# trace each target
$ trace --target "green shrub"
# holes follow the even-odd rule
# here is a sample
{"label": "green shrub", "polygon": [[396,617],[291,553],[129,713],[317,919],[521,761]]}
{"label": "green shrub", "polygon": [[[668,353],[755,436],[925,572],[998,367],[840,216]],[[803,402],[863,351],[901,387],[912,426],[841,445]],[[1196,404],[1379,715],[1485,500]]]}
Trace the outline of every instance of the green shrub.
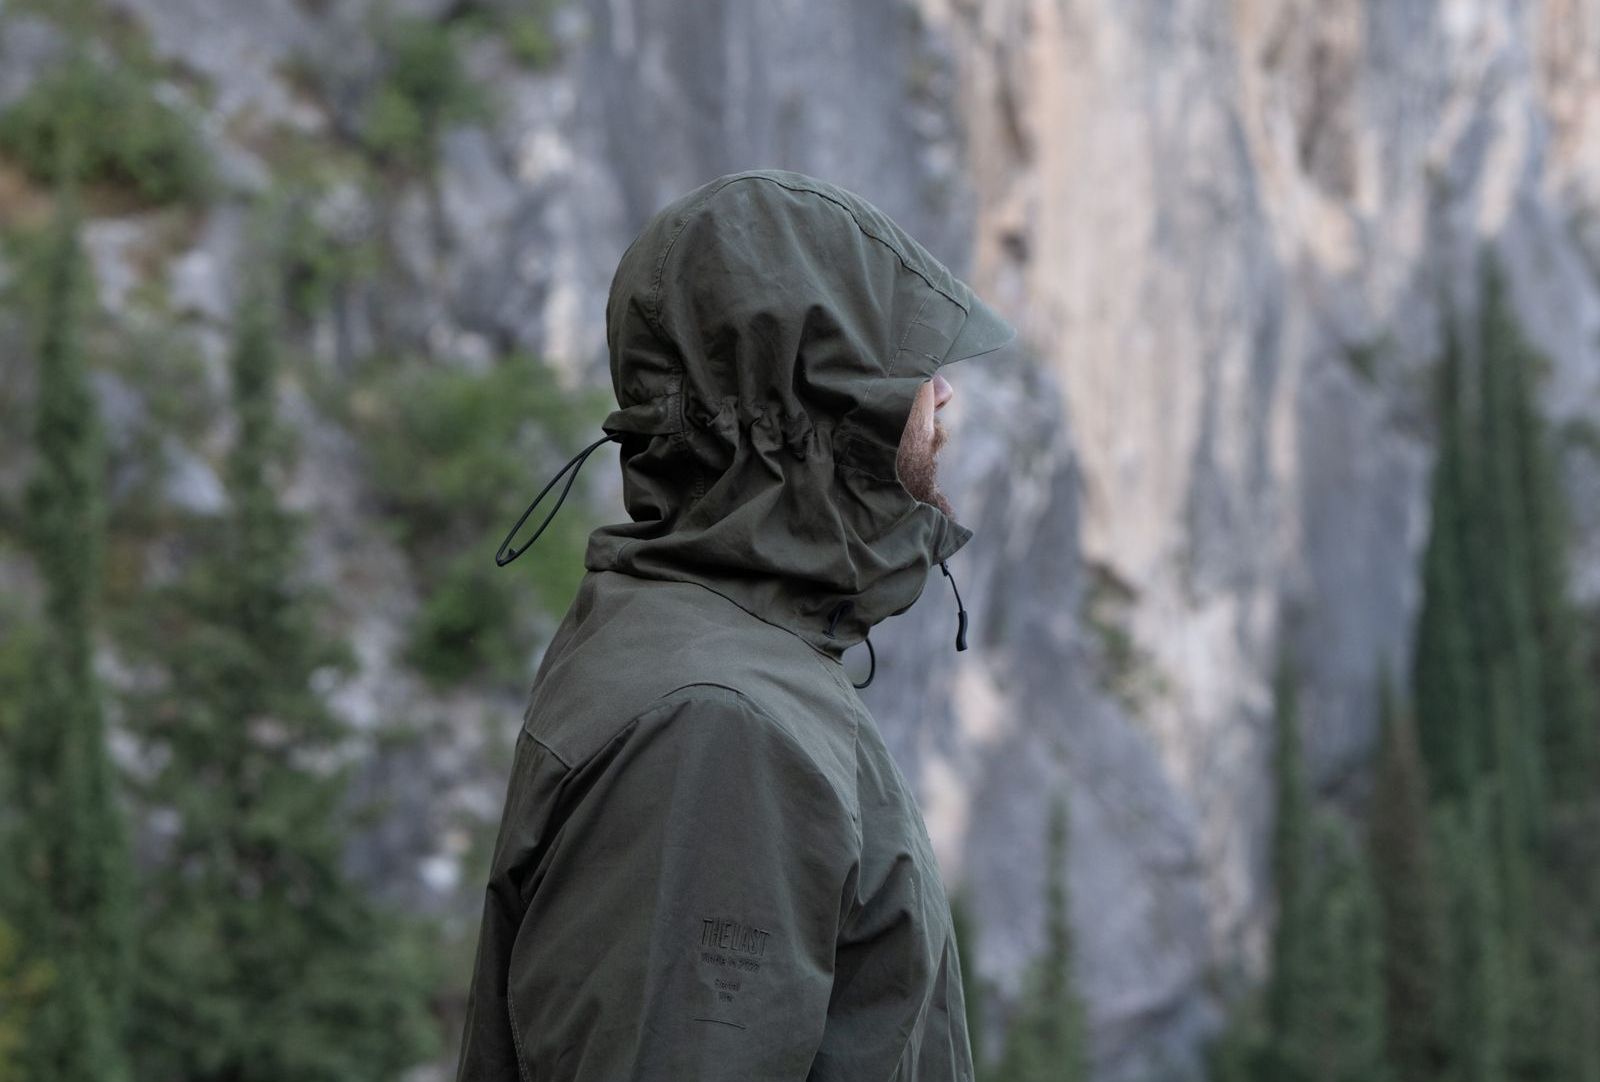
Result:
{"label": "green shrub", "polygon": [[[549,28],[549,15],[545,9],[532,12],[520,12],[506,16],[504,31],[505,43],[513,57],[525,66],[535,70],[544,70],[553,66],[561,57],[560,46]],[[537,4],[540,9],[549,8],[550,4]]]}
{"label": "green shrub", "polygon": [[406,18],[389,23],[380,30],[385,57],[382,77],[368,101],[361,141],[372,155],[385,164],[420,169],[430,168],[434,160],[438,135],[446,125],[487,118],[490,112],[487,97],[462,66],[451,31],[426,19]]}
{"label": "green shrub", "polygon": [[451,23],[463,32],[475,37],[500,41],[516,62],[531,70],[545,70],[555,65],[562,57],[561,45],[550,29],[554,13],[567,0],[517,0],[513,4],[487,0],[468,0],[457,8]]}
{"label": "green shrub", "polygon": [[482,666],[510,676],[522,660],[514,636],[507,633],[517,622],[518,590],[507,589],[503,577],[507,573],[473,551],[460,555],[445,568],[441,580],[433,586],[408,634],[406,662],[438,685],[466,681]]}
{"label": "green shrub", "polygon": [[42,76],[23,97],[0,115],[0,153],[13,160],[34,180],[48,184],[70,158],[69,172],[79,181],[109,185],[132,193],[143,202],[159,204],[203,198],[212,184],[208,159],[188,120],[156,98],[148,81],[123,68],[100,65],[86,59],[76,59]]}
{"label": "green shrub", "polygon": [[325,309],[334,299],[341,286],[378,272],[381,268],[380,256],[374,243],[367,241],[352,242],[334,235],[319,222],[307,207],[301,206],[285,216],[283,230],[279,239],[286,307],[291,313],[304,319]]}

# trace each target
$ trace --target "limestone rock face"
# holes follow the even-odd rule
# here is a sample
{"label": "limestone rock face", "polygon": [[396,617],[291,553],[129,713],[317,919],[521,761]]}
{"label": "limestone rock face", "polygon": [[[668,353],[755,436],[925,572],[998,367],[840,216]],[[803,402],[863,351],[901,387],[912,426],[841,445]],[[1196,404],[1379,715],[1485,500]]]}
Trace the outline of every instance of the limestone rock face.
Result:
{"label": "limestone rock face", "polygon": [[[531,70],[490,36],[466,47],[467,69],[496,99],[496,119],[444,131],[432,180],[403,187],[382,215],[355,188],[335,189],[323,211],[336,228],[386,234],[398,264],[391,281],[340,298],[308,339],[328,364],[394,339],[468,365],[516,347],[553,357],[574,382],[605,382],[604,302],[614,264],[650,212],[711,176],[757,165],[801,169],[856,189],[906,226],[1019,326],[1018,344],[956,366],[943,485],[976,537],[951,565],[973,617],[970,651],[956,654],[950,586],[936,573],[918,604],[875,634],[879,676],[865,695],[920,797],[948,881],[972,893],[982,930],[980,976],[1010,993],[1043,938],[1043,852],[1049,793],[1068,791],[1077,977],[1089,1004],[1097,1079],[1190,1078],[1230,986],[1261,974],[1269,919],[1270,677],[1281,649],[1298,663],[1313,771],[1323,795],[1359,808],[1382,668],[1404,676],[1418,602],[1432,438],[1427,391],[1444,296],[1469,304],[1478,246],[1499,252],[1530,335],[1551,355],[1542,404],[1562,431],[1595,432],[1600,400],[1600,2],[1460,0],[782,0],[770,3],[568,0],[552,17],[557,63]],[[344,129],[373,64],[366,0],[107,0],[142,26],[156,55],[207,85],[205,136],[238,193],[261,190],[276,133],[316,139]],[[514,729],[521,703],[467,690],[431,698],[398,662],[399,626],[418,603],[401,555],[361,520],[359,455],[347,437],[297,409],[310,446],[291,497],[317,522],[311,562],[337,590],[365,669],[332,698],[366,732],[422,705],[447,719],[499,714]],[[477,767],[474,722],[443,726],[434,753],[389,762],[368,784],[407,794],[363,861],[401,897],[437,899],[460,879],[453,810],[495,819],[503,780]],[[227,199],[165,267],[178,309],[215,354],[239,232]],[[1584,603],[1600,603],[1600,441],[1567,439],[1561,455],[1576,521],[1574,580]],[[12,98],[60,43],[22,16],[0,31],[0,96]],[[101,221],[93,250],[113,306],[130,296],[143,219]],[[497,5],[417,2],[395,6],[424,18]]]}

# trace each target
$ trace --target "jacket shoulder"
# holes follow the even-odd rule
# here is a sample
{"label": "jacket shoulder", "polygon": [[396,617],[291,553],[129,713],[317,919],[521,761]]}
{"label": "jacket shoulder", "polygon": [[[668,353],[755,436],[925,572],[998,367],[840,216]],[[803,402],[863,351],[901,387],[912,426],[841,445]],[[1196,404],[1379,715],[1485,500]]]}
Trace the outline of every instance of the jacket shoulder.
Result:
{"label": "jacket shoulder", "polygon": [[[758,749],[782,761],[788,770],[822,778],[852,822],[859,823],[858,779],[854,729],[850,729],[848,754],[840,733],[831,733],[814,718],[786,717],[772,703],[742,689],[707,680],[681,684],[655,698],[622,726],[609,745],[636,738],[648,729],[653,740],[661,738],[660,726],[667,726],[666,738],[683,748],[709,741],[724,741],[743,749]],[[594,758],[604,758],[606,747],[596,751]],[[743,764],[730,761],[729,769],[741,769]]]}
{"label": "jacket shoulder", "polygon": [[693,584],[642,581],[614,573],[591,575],[588,596],[581,596],[530,691],[522,728],[569,767],[591,758],[632,720],[673,696],[712,699],[731,695],[751,713],[766,718],[833,773],[854,775],[857,715],[842,679],[812,647],[791,633],[757,619],[714,592]]}

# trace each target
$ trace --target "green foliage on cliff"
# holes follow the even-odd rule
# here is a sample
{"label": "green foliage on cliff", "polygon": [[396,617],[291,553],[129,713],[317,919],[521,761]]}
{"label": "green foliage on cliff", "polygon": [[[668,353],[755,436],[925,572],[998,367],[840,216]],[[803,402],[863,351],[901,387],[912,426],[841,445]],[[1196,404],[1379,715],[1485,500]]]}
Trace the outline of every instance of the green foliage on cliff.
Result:
{"label": "green foliage on cliff", "polygon": [[484,119],[490,115],[490,98],[470,77],[460,59],[456,38],[450,27],[423,18],[397,18],[379,26],[379,40],[383,50],[382,76],[368,99],[360,141],[373,156],[386,165],[426,172],[433,167],[439,135],[447,125]]}
{"label": "green foliage on cliff", "polygon": [[209,161],[189,119],[155,96],[150,80],[125,67],[78,55],[34,82],[25,95],[0,114],[0,154],[12,160],[38,182],[51,183],[63,169],[76,181],[126,191],[141,201],[154,204],[201,201],[212,187]]}

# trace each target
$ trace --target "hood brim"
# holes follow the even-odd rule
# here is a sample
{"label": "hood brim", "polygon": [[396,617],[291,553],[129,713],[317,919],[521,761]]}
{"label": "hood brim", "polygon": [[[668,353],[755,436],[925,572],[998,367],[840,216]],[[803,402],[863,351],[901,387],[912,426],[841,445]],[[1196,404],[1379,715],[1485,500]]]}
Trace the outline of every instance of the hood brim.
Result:
{"label": "hood brim", "polygon": [[991,353],[1010,343],[1016,336],[1016,329],[974,293],[969,292],[967,316],[944,359],[945,364]]}

